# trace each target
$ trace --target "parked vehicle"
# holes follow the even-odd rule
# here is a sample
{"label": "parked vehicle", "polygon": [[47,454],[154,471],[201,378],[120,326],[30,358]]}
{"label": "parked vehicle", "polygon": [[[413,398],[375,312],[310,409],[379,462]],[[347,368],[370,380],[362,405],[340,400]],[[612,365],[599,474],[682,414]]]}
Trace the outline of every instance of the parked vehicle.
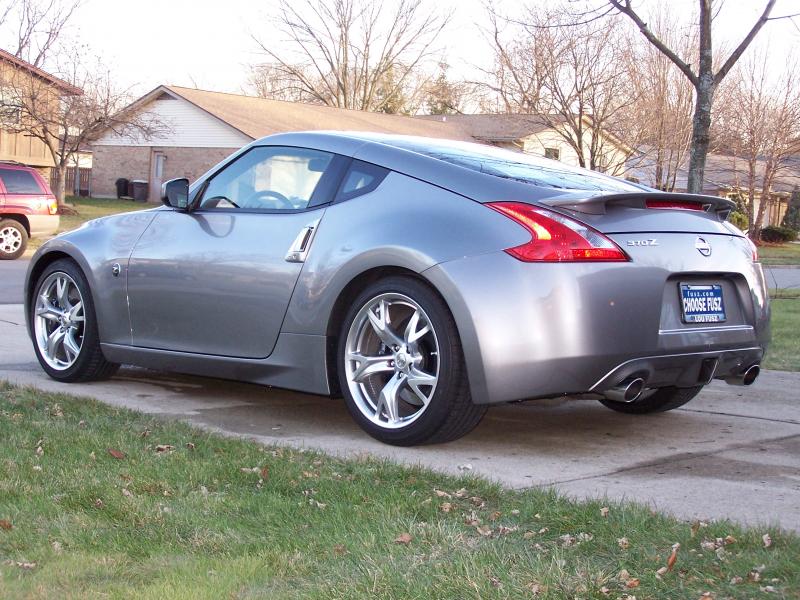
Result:
{"label": "parked vehicle", "polygon": [[59,224],[58,207],[56,199],[43,177],[33,168],[17,163],[0,161],[0,260],[14,260],[25,252],[29,238],[54,234],[58,229]]}
{"label": "parked vehicle", "polygon": [[482,145],[410,137],[319,132],[274,135],[251,143],[191,184],[183,178],[163,185],[163,207],[105,218],[47,242],[31,260],[26,287],[28,325],[38,359],[49,376],[66,383],[111,377],[120,363],[248,381],[320,394],[343,394],[350,413],[367,433],[389,444],[407,445],[454,440],[474,428],[492,403],[567,395],[595,398],[613,410],[635,414],[665,411],[684,405],[714,378],[748,386],[756,379],[769,337],[769,301],[754,245],[725,219],[735,204],[719,197],[666,193],[554,161]]}

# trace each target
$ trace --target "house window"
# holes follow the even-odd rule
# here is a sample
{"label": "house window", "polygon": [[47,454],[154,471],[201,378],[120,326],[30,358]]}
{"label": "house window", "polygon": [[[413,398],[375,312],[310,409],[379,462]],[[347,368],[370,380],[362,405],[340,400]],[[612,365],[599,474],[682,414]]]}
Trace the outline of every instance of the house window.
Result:
{"label": "house window", "polygon": [[11,126],[19,125],[21,118],[21,113],[20,100],[18,94],[12,89],[4,87],[0,87],[0,125]]}
{"label": "house window", "polygon": [[560,160],[560,149],[556,148],[544,148],[545,154],[544,153],[545,158],[553,160]]}

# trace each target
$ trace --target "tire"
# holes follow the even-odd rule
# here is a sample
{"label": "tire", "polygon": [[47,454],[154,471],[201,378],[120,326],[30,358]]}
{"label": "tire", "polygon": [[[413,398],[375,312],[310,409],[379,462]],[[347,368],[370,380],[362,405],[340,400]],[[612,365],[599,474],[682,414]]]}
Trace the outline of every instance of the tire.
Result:
{"label": "tire", "polygon": [[[60,259],[47,266],[36,282],[35,292],[28,317],[35,352],[41,366],[50,377],[59,381],[72,383],[107,379],[117,371],[119,365],[106,360],[101,351],[97,320],[90,288],[83,272],[73,260]],[[52,346],[47,342],[51,337],[53,341]],[[60,282],[65,282],[63,289]],[[46,303],[43,296],[48,298]]]}
{"label": "tire", "polygon": [[615,411],[630,414],[644,414],[664,412],[683,406],[700,393],[704,386],[695,386],[697,387],[685,388],[669,387],[659,388],[653,393],[633,402],[627,403],[603,399],[599,400],[603,405]]}
{"label": "tire", "polygon": [[12,219],[4,219],[0,221],[0,260],[13,260],[19,258],[26,250],[29,238],[27,232],[21,223]]}
{"label": "tire", "polygon": [[477,426],[487,409],[486,405],[475,405],[471,398],[461,344],[455,323],[445,303],[429,286],[411,277],[395,276],[372,283],[354,300],[342,324],[337,346],[337,368],[340,385],[348,409],[356,422],[371,436],[387,444],[405,446],[447,442],[465,435]]}

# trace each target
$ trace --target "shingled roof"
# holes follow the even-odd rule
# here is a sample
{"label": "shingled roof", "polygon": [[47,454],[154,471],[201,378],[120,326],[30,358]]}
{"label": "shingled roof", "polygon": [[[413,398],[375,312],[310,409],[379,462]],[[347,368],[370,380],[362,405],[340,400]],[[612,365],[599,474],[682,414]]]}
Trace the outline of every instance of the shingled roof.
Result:
{"label": "shingled roof", "polygon": [[552,128],[540,115],[530,114],[458,114],[454,115],[424,115],[416,117],[417,119],[454,125],[468,133],[474,138],[479,140],[497,142],[504,141],[513,142]]}
{"label": "shingled roof", "polygon": [[59,89],[64,93],[68,95],[78,96],[83,94],[83,90],[27,62],[4,50],[0,49],[0,61],[8,63],[18,70],[24,71],[37,78],[43,80]]}
{"label": "shingled roof", "polygon": [[131,107],[142,106],[166,93],[181,98],[253,139],[281,132],[315,130],[331,130],[388,133],[474,141],[472,137],[456,124],[430,122],[404,116],[345,109],[294,102],[266,99],[235,94],[209,91],[170,85],[158,87],[137,101]]}

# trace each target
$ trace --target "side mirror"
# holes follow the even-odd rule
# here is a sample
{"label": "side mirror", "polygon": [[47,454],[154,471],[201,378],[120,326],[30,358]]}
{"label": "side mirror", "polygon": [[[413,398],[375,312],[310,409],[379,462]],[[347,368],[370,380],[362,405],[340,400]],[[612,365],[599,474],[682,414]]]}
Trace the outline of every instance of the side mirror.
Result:
{"label": "side mirror", "polygon": [[164,205],[183,210],[188,209],[189,185],[189,180],[185,178],[178,178],[167,181],[163,184],[161,193],[162,199]]}

